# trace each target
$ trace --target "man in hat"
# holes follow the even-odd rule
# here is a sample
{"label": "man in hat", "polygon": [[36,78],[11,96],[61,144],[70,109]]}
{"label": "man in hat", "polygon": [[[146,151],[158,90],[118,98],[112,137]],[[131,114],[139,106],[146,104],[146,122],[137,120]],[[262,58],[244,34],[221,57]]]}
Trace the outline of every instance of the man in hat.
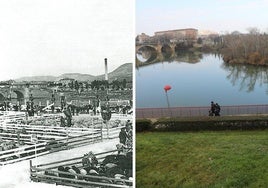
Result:
{"label": "man in hat", "polygon": [[124,145],[126,144],[127,136],[128,136],[125,130],[127,128],[121,128],[121,130],[119,134],[119,142]]}
{"label": "man in hat", "polygon": [[68,106],[64,108],[63,112],[66,117],[67,121],[67,127],[71,127],[72,114],[71,113],[70,107],[68,104]]}

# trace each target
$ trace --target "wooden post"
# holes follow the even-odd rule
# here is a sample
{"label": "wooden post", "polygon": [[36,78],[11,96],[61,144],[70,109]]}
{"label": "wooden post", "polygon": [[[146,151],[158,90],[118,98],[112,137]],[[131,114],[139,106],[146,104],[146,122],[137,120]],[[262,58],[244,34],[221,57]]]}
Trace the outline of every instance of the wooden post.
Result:
{"label": "wooden post", "polygon": [[101,141],[103,141],[103,126],[101,126]]}
{"label": "wooden post", "polygon": [[30,171],[32,168],[32,160],[30,160]]}

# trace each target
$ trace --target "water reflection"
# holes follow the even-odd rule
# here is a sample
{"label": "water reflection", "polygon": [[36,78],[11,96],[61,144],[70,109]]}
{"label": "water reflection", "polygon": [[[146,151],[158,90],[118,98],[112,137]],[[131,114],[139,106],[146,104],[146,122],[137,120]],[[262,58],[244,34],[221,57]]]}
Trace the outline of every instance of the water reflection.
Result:
{"label": "water reflection", "polygon": [[267,104],[268,86],[268,68],[245,65],[231,65],[224,63],[220,55],[218,54],[203,54],[191,52],[173,55],[171,58],[165,58],[164,61],[157,61],[147,66],[141,66],[136,68],[136,103],[137,107],[166,107],[166,101],[163,93],[163,87],[165,84],[169,84],[173,86],[169,96],[170,98],[171,106],[204,106],[208,105],[209,101],[214,100],[223,105],[265,104]]}
{"label": "water reflection", "polygon": [[139,49],[136,55],[136,66],[137,68],[143,66],[156,63],[165,62],[179,62],[196,63],[201,62],[199,61],[203,58],[203,54],[200,52],[196,51],[192,51],[186,50],[184,51],[182,50],[178,52],[174,52],[167,48],[164,48],[164,46],[161,50],[161,53],[156,51],[156,50],[149,47],[143,47]]}
{"label": "water reflection", "polygon": [[203,57],[203,54],[200,52],[185,51],[181,51],[181,52],[176,53],[176,57],[174,59],[175,61],[182,62],[192,63],[196,63],[200,62]]}
{"label": "water reflection", "polygon": [[224,63],[220,66],[225,70],[229,72],[226,78],[231,82],[233,86],[238,85],[240,85],[240,90],[244,90],[248,92],[250,92],[254,91],[256,83],[258,83],[260,87],[265,87],[266,85],[266,92],[268,95],[268,68],[266,67],[260,67],[249,65],[238,65]]}

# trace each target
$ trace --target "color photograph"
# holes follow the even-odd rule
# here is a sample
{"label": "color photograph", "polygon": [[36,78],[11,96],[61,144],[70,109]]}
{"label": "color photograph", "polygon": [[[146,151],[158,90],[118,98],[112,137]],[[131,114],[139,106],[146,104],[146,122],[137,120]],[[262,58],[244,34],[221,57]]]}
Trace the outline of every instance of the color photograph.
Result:
{"label": "color photograph", "polygon": [[136,48],[135,66],[136,86],[136,186],[140,188],[173,187],[267,187],[268,183],[266,166],[268,166],[268,138],[267,134],[268,110],[268,35],[267,12],[268,0],[251,1],[247,0],[225,1],[221,0],[187,1],[136,0],[136,34],[135,38]]}

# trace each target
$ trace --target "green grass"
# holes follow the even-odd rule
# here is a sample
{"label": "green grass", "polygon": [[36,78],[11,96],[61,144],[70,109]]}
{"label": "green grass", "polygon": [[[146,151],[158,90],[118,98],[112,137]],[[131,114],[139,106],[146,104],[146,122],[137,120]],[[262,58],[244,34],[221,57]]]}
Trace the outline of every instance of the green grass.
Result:
{"label": "green grass", "polygon": [[268,130],[262,131],[228,131],[216,132],[176,133],[172,132],[166,133],[138,133],[136,136],[136,184],[137,188],[174,187],[227,187],[268,187]]}

